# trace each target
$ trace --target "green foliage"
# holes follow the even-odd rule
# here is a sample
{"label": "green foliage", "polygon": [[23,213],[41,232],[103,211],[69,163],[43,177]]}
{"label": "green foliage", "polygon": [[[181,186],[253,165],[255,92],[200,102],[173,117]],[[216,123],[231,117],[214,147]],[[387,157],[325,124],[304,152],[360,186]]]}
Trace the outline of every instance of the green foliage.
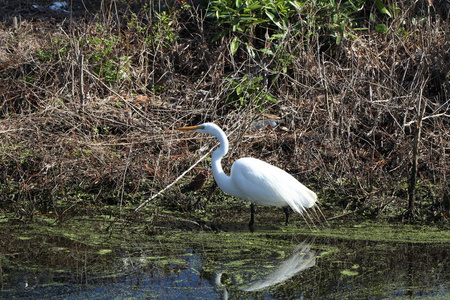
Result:
{"label": "green foliage", "polygon": [[61,62],[62,58],[69,50],[71,46],[69,41],[59,38],[52,38],[51,43],[40,49],[36,50],[38,60],[45,63],[57,63]]}
{"label": "green foliage", "polygon": [[271,23],[281,29],[287,28],[285,22],[295,11],[289,1],[279,1],[275,2],[268,0],[249,0],[245,1],[239,0],[216,0],[211,2],[211,6],[209,8],[209,16],[211,17],[215,16],[219,24],[230,24],[232,31],[237,31],[247,33],[251,33],[257,25]]}
{"label": "green foliage", "polygon": [[173,18],[177,16],[164,11],[160,13],[156,13],[156,17],[158,21],[152,26],[152,34],[147,36],[147,43],[152,44],[150,43],[155,43],[158,48],[162,48],[164,49],[170,47],[178,37],[176,29],[174,26]]}
{"label": "green foliage", "polygon": [[[260,41],[268,38],[276,43],[281,41],[285,36],[287,31],[292,31],[289,35],[302,39],[298,42],[305,42],[305,38],[319,34],[322,37],[329,37],[332,44],[340,44],[343,37],[349,38],[356,37],[351,31],[368,29],[364,27],[358,27],[358,23],[362,18],[359,13],[363,8],[366,1],[358,0],[343,1],[329,0],[318,0],[314,1],[300,0],[213,0],[208,9],[208,16],[224,27],[219,37],[230,33],[234,35],[230,47],[231,54],[236,55],[239,45],[245,45],[247,52],[251,52],[250,47],[254,47],[260,51],[268,50],[263,47],[256,47],[255,41]],[[399,9],[394,4],[387,6],[380,0],[375,0],[375,8],[383,15],[390,18],[399,13]],[[375,29],[379,33],[387,33],[387,26],[383,24],[378,24]],[[374,13],[370,13],[370,20],[375,21]]]}
{"label": "green foliage", "polygon": [[236,107],[240,107],[244,106],[248,103],[252,103],[258,110],[263,110],[268,102],[276,103],[277,101],[275,97],[269,93],[265,91],[261,83],[265,79],[261,76],[252,79],[246,74],[242,78],[238,80],[231,78],[226,78],[228,84],[228,88],[234,91],[227,97],[227,103],[233,103]]}
{"label": "green foliage", "polygon": [[[120,47],[124,42],[119,35],[93,35],[88,37],[86,42],[88,47],[92,49],[88,58],[88,60],[97,76],[103,79],[110,84],[112,84],[118,80],[122,80],[127,78],[130,70],[130,58],[126,56],[117,57],[115,50]],[[99,30],[103,30],[99,24],[97,27]]]}
{"label": "green foliage", "polygon": [[387,32],[388,31],[388,27],[384,24],[377,24],[375,28],[375,29],[377,33],[382,33],[382,34]]}
{"label": "green foliage", "polygon": [[48,50],[39,50],[37,51],[38,57],[38,59],[44,62],[50,61],[52,58],[52,52]]}
{"label": "green foliage", "polygon": [[[387,6],[380,0],[376,0],[375,5],[379,13],[380,13],[387,19],[391,20],[400,13],[400,9],[395,5],[395,3],[388,6]],[[386,24],[382,23],[378,23],[375,27],[375,31],[380,34],[384,34],[389,32],[389,28]],[[406,36],[406,31],[404,27],[403,26],[399,26],[397,33],[400,35]],[[377,21],[373,13],[371,13],[369,18],[373,22],[377,23]]]}
{"label": "green foliage", "polygon": [[[141,18],[134,13],[132,13],[127,22],[128,29],[137,33],[144,42],[145,46],[148,47],[160,50],[165,50],[170,48],[174,43],[178,37],[178,31],[176,27],[176,20],[179,14],[178,11],[169,12],[164,10],[162,11],[152,11],[151,14],[152,14],[151,19],[154,21],[149,25],[143,23]],[[143,10],[147,9],[145,4]],[[186,9],[188,8],[182,6]]]}
{"label": "green foliage", "polygon": [[142,34],[145,34],[147,30],[147,27],[142,24],[140,20],[136,14],[135,13],[131,13],[131,15],[127,23],[128,28],[132,30],[134,29],[138,32]]}
{"label": "green foliage", "polygon": [[[293,36],[301,36],[306,32],[306,36],[315,35],[318,29],[321,34],[331,36],[336,44],[340,43],[342,36],[351,36],[349,29],[360,30],[364,28],[356,28],[356,22],[357,14],[362,8],[364,1],[358,0],[352,1],[338,2],[334,0],[324,0],[312,1],[280,0],[276,1],[268,0],[213,0],[210,6],[208,16],[215,19],[220,24],[225,26],[225,30],[222,35],[232,31],[242,41],[249,38],[264,39],[267,34],[271,40],[281,40],[287,30],[294,30]],[[236,53],[237,41],[235,37],[231,46],[232,53]]]}
{"label": "green foliage", "polygon": [[394,16],[391,13],[382,2],[381,0],[376,0],[375,3],[375,4],[377,8],[380,12],[389,16],[390,17]]}
{"label": "green foliage", "polygon": [[[0,152],[0,163],[5,166],[8,165],[12,165],[16,166],[16,171],[18,166],[14,164],[17,163],[20,165],[28,164],[32,165],[34,161],[35,157],[35,152],[27,146],[25,142],[13,141],[16,143],[1,143],[0,146],[4,150]],[[14,161],[11,159],[14,158]]]}
{"label": "green foliage", "polygon": [[[340,2],[333,0],[320,0],[311,2],[304,0],[213,0],[209,6],[207,16],[224,27],[217,38],[230,35],[229,50],[233,56],[238,55],[239,50],[250,59],[267,66],[273,75],[270,79],[270,85],[274,84],[280,75],[287,74],[297,57],[291,50],[299,44],[311,46],[320,39],[325,43],[340,44],[343,37],[353,37],[352,31],[366,29],[357,27],[357,19],[364,2],[360,0]],[[245,75],[241,80],[229,79],[229,87],[236,90],[229,96],[227,101],[242,107],[247,102],[254,103],[259,110],[263,109],[267,101],[276,102],[276,100],[270,93],[263,90],[261,85],[262,77],[257,75],[252,79]],[[267,58],[270,58],[270,65],[266,64]]]}
{"label": "green foliage", "polygon": [[359,18],[358,12],[363,8],[364,1],[347,1],[343,2],[332,0],[327,1],[319,1],[321,8],[317,21],[313,24],[319,28],[323,28],[323,34],[331,36],[331,41],[336,44],[340,44],[343,37],[354,37],[351,30],[364,30],[367,28],[357,28],[357,21]]}

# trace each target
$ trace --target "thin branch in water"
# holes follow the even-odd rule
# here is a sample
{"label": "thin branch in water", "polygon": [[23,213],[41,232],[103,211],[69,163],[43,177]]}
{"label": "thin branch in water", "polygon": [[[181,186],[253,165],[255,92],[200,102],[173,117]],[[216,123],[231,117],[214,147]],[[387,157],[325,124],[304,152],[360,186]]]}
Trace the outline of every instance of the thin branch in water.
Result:
{"label": "thin branch in water", "polygon": [[218,145],[217,143],[214,147],[213,147],[204,155],[178,177],[171,183],[161,190],[159,192],[140,204],[135,210],[136,213],[139,210],[145,205],[152,200],[163,193],[170,188],[181,179],[189,172],[194,168],[210,154]]}
{"label": "thin branch in water", "polygon": [[125,187],[125,181],[127,172],[132,159],[133,146],[133,142],[130,146],[130,147],[126,164],[122,180],[122,184],[120,200],[120,214],[122,214],[123,199]]}

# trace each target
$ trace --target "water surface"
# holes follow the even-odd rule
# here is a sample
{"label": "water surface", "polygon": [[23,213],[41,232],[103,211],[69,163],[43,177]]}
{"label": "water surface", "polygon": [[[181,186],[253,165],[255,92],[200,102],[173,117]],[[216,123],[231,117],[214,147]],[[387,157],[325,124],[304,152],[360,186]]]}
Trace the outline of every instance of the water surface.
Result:
{"label": "water surface", "polygon": [[296,235],[295,231],[261,230],[254,233],[244,232],[189,232],[173,230],[145,236],[135,241],[127,237],[122,243],[113,245],[100,242],[94,245],[61,236],[25,235],[10,245],[3,241],[0,256],[0,298],[6,299],[330,299],[450,299],[450,264],[448,243],[418,243],[382,242]]}

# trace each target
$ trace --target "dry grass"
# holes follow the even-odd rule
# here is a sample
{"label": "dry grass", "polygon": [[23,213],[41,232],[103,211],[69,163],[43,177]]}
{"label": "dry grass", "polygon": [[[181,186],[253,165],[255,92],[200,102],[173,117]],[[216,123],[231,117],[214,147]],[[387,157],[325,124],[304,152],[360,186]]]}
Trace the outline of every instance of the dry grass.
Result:
{"label": "dry grass", "polygon": [[[281,49],[294,55],[286,72],[279,72],[282,61],[277,58],[252,59],[242,48],[233,58],[228,47],[231,37],[226,36],[212,43],[212,39],[222,29],[204,18],[203,10],[193,5],[189,10],[172,10],[166,14],[152,14],[150,9],[135,12],[103,6],[94,17],[69,20],[22,19],[16,31],[9,22],[0,23],[0,140],[0,171],[1,207],[31,217],[38,210],[60,214],[73,208],[73,204],[138,204],[170,183],[193,163],[206,147],[210,147],[217,142],[203,136],[200,140],[172,132],[175,126],[213,121],[234,133],[229,161],[245,155],[255,156],[286,169],[319,193],[324,209],[346,211],[367,207],[374,209],[365,211],[376,215],[403,215],[407,206],[407,192],[413,159],[414,138],[417,134],[417,120],[423,113],[419,145],[417,195],[421,217],[442,217],[449,208],[449,65],[448,20],[404,6],[402,15],[391,22],[388,33],[378,34],[372,28],[327,49],[322,49],[321,40],[312,38],[305,43],[297,43],[292,37],[283,41]],[[266,118],[262,112],[277,116],[278,127],[254,131],[250,124]],[[238,87],[226,79],[231,77],[248,93],[243,103],[229,101]],[[405,34],[399,34],[400,21],[414,17],[419,20],[414,26],[410,21]],[[247,74],[251,79],[262,75],[261,88],[256,88],[242,79]],[[276,103],[264,100],[262,92],[276,96]],[[206,161],[197,170],[210,169]]]}

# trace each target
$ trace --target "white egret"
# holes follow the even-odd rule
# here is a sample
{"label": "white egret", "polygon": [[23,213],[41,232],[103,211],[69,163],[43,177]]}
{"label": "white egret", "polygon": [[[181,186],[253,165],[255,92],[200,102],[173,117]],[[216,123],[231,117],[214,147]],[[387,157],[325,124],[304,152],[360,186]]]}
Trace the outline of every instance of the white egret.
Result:
{"label": "white egret", "polygon": [[212,157],[212,169],[214,178],[221,190],[228,194],[251,202],[251,217],[249,225],[250,229],[253,229],[254,219],[255,204],[266,206],[271,206],[282,207],[286,216],[286,224],[288,223],[289,217],[289,205],[296,213],[303,214],[307,208],[311,208],[315,206],[317,202],[317,195],[285,171],[260,160],[251,157],[241,158],[235,161],[231,168],[230,176],[227,176],[224,172],[221,165],[221,159],[228,153],[229,143],[227,137],[220,127],[213,123],[205,123],[200,125],[177,128],[178,130],[212,134],[220,140],[220,147],[213,152]]}

